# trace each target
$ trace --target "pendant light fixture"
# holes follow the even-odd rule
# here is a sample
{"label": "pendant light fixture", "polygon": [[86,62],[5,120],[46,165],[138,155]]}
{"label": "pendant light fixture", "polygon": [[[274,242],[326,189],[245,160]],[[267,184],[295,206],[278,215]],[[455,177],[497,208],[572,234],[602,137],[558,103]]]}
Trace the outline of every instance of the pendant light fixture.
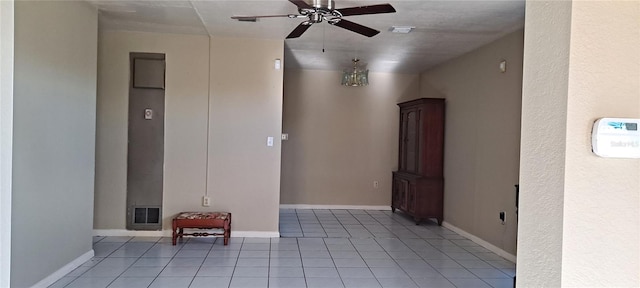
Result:
{"label": "pendant light fixture", "polygon": [[354,87],[363,86],[368,86],[368,70],[360,69],[358,66],[359,59],[355,58],[352,60],[353,64],[353,69],[343,71],[342,82],[341,84],[345,86],[350,86]]}

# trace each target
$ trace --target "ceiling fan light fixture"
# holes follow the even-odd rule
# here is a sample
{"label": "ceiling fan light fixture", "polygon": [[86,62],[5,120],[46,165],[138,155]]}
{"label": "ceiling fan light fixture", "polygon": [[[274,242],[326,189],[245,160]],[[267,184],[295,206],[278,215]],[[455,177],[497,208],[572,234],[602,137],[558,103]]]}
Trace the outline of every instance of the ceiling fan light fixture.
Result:
{"label": "ceiling fan light fixture", "polygon": [[342,85],[345,86],[357,87],[362,86],[368,86],[368,75],[369,69],[366,70],[359,67],[358,66],[359,59],[355,58],[352,60],[353,64],[353,69],[343,71],[342,80]]}
{"label": "ceiling fan light fixture", "polygon": [[346,20],[342,19],[343,16],[351,16],[375,14],[390,13],[395,13],[396,11],[391,4],[380,4],[334,9],[334,0],[290,0],[288,1],[298,7],[298,14],[271,15],[251,16],[233,16],[230,18],[248,22],[255,22],[259,18],[274,18],[278,17],[299,18],[307,18],[307,20],[299,24],[285,39],[299,38],[312,24],[326,21],[330,24],[362,35],[368,37],[373,37],[381,31]]}
{"label": "ceiling fan light fixture", "polygon": [[411,31],[416,28],[412,26],[393,26],[388,30],[391,31],[393,33],[407,34],[411,32]]}

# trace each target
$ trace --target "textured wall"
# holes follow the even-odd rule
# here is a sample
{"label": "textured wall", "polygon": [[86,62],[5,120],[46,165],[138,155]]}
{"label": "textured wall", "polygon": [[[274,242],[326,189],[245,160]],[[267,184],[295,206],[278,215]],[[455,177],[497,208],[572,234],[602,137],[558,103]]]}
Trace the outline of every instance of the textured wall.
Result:
{"label": "textured wall", "polygon": [[[516,236],[517,230],[514,185],[518,183],[519,167],[520,123],[522,80],[522,65],[523,31],[519,30],[469,53],[444,63],[421,74],[421,92],[423,97],[446,97],[445,142],[445,164],[444,221],[476,236],[513,255],[516,255]],[[507,60],[507,72],[502,74],[498,68],[500,61]],[[506,224],[502,226],[498,217],[500,211],[506,211]]]}
{"label": "textured wall", "polygon": [[521,202],[518,248],[518,287],[639,287],[640,255],[640,160],[599,158],[591,152],[591,131],[594,120],[604,117],[621,117],[640,118],[640,59],[637,52],[640,48],[640,2],[598,1],[549,2],[533,1],[527,3],[524,59],[521,179]]}
{"label": "textured wall", "polygon": [[[285,73],[283,132],[289,134],[289,140],[282,142],[282,185],[281,204],[346,205],[390,205],[391,197],[391,172],[397,169],[399,110],[397,103],[418,97],[418,75],[370,73],[370,85],[365,87],[346,87],[340,85],[341,72],[313,70],[290,70]],[[373,181],[379,181],[379,188],[373,188]]]}
{"label": "textured wall", "polygon": [[12,228],[11,288],[29,287],[91,250],[94,188],[97,49],[97,11],[86,2],[47,2],[17,1],[15,8],[14,134],[13,151]]}
{"label": "textured wall", "polygon": [[617,117],[640,118],[640,2],[636,1],[574,1],[572,9],[567,121],[563,224],[562,285],[568,287],[640,287],[640,159],[614,159],[597,157],[591,151],[591,132],[593,121],[603,117]]}
{"label": "textured wall", "polygon": [[517,265],[518,283],[522,287],[559,287],[561,278],[563,197],[565,145],[567,106],[566,100],[569,58],[570,8],[571,2],[528,2],[526,12],[524,55],[522,130],[519,222],[518,241],[518,261]]}

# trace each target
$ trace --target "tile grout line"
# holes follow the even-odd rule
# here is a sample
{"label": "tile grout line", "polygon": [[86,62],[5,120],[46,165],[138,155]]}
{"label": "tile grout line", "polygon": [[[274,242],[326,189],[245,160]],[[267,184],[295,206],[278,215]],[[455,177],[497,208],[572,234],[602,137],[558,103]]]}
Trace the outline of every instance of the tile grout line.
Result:
{"label": "tile grout line", "polygon": [[[382,252],[392,261],[388,262],[398,268],[408,280],[407,284],[421,285],[418,280],[424,278],[411,268],[413,264],[420,265],[415,268],[425,267],[429,267],[438,273],[433,276],[437,275],[452,285],[457,286],[450,280],[463,279],[475,279],[472,281],[482,280],[475,283],[492,287],[505,284],[510,279],[510,275],[507,270],[513,270],[513,268],[499,268],[509,266],[501,262],[502,257],[496,256],[496,254],[489,251],[485,252],[475,248],[478,246],[472,243],[468,243],[469,239],[445,228],[431,225],[415,226],[400,215],[371,210],[358,211],[347,209],[292,209],[290,213],[281,213],[281,220],[285,220],[285,226],[296,229],[295,225],[300,232],[294,232],[289,234],[302,234],[298,237],[288,237],[283,235],[280,239],[289,239],[294,238],[296,242],[285,242],[287,243],[296,244],[298,254],[296,258],[290,259],[299,259],[300,263],[300,267],[305,285],[316,284],[328,284],[321,281],[308,283],[308,276],[305,270],[304,259],[305,259],[300,246],[306,239],[316,239],[321,240],[323,245],[308,251],[321,251],[316,249],[320,249],[327,252],[330,259],[342,285],[346,287],[349,282],[345,282],[349,277],[343,278],[338,268],[348,269],[352,266],[357,267],[361,265],[359,261],[362,261],[364,266],[371,274],[372,280],[371,284],[376,283],[382,287],[387,287],[390,283],[385,277],[379,278],[374,274],[372,269],[377,267],[371,267],[363,257],[363,253],[369,250],[369,248]],[[117,266],[125,269],[106,285],[112,285],[116,280],[126,278],[122,276],[133,268],[135,264],[141,259],[148,258],[170,258],[160,271],[147,286],[152,286],[161,276],[162,272],[166,271],[172,261],[182,258],[176,256],[186,256],[193,251],[197,251],[187,248],[202,248],[200,247],[189,247],[186,245],[192,243],[190,238],[181,243],[176,251],[171,250],[171,257],[161,257],[166,254],[162,250],[158,257],[144,257],[152,248],[157,247],[162,249],[166,241],[165,237],[161,237],[157,240],[150,242],[141,241],[140,243],[150,243],[151,245],[143,250],[134,249],[130,253],[139,255],[132,257],[125,257],[131,255],[126,252],[125,248],[131,247],[135,248],[135,245],[129,246],[138,242],[133,236],[127,240],[116,245],[110,244],[101,247],[111,247],[103,251],[110,251],[102,257],[95,257],[91,260],[101,258],[86,270],[76,276],[69,283],[61,285],[71,287],[72,283],[81,277],[107,259],[129,258],[133,258],[133,262],[126,266]],[[266,288],[276,288],[283,283],[272,283],[268,280],[275,278],[284,278],[277,275],[271,276],[271,261],[275,254],[274,244],[281,243],[269,238],[267,258],[268,261],[267,266]],[[194,285],[195,281],[209,256],[216,256],[216,244],[220,239],[216,237],[208,250],[199,250],[206,254],[204,258],[187,284],[187,286]],[[247,242],[243,236],[240,243],[232,270],[227,287],[233,287],[232,282],[234,278],[243,249],[254,249],[248,246],[252,241]],[[349,244],[351,247],[349,251],[356,252],[343,259],[354,259],[350,261],[335,260],[341,259],[345,256],[336,258],[339,254],[331,253],[330,245],[341,245]],[[460,272],[465,271],[469,276],[473,275],[473,278],[459,278],[455,275],[451,278],[446,277],[440,270],[446,269],[448,264],[459,266],[455,268],[460,270]],[[494,278],[486,277],[494,275],[484,271],[479,271],[476,273],[485,274],[485,279],[474,272],[470,269],[492,269],[491,273],[496,273],[495,275],[501,275],[508,278]],[[104,242],[111,240],[107,237],[95,238],[92,245],[99,245],[102,243],[114,243],[119,242]],[[355,244],[369,245],[374,244],[379,247],[362,247],[365,251],[360,251]],[[311,259],[319,257],[324,258],[324,253],[311,253]],[[394,276],[393,270],[382,271],[381,277],[390,272],[389,276]],[[316,263],[321,267],[328,264],[328,260]],[[344,239],[345,241],[328,242],[328,239]],[[342,247],[336,247],[338,252],[349,247],[346,246]],[[309,242],[312,246],[322,244],[318,242],[315,245],[315,240]],[[438,258],[442,258],[442,261],[451,261],[438,264]],[[407,269],[411,269],[411,273],[416,275],[416,277],[411,276]],[[190,252],[183,255],[179,254],[184,251]],[[288,257],[278,258],[287,261]],[[118,260],[113,260],[114,264],[118,264]],[[247,277],[252,278],[258,277],[256,273],[255,276]],[[260,255],[255,254],[250,256],[254,257]],[[316,266],[313,262],[308,265]],[[306,226],[306,233],[302,226]],[[262,247],[256,247],[260,251]],[[427,266],[421,266],[423,262]],[[338,267],[339,264],[346,267]],[[492,279],[498,279],[501,281],[495,281]],[[262,283],[262,281],[256,282],[252,283]],[[327,229],[333,232],[328,233]],[[362,239],[369,239],[359,242]],[[232,251],[224,249],[222,251]],[[374,254],[370,256],[378,257]],[[416,263],[411,263],[411,261],[416,261]],[[294,256],[292,253],[287,255]],[[283,218],[282,215],[288,215]],[[279,226],[282,227],[282,221]],[[478,268],[471,267],[482,266]],[[354,226],[348,228],[349,225]],[[468,260],[472,262],[464,262]],[[431,260],[425,258],[432,258]],[[222,278],[227,277],[218,276]]]}
{"label": "tile grout line", "polygon": [[[343,287],[347,287],[346,286],[343,279],[338,270],[338,268],[330,252],[326,242],[327,241],[323,240],[327,238],[321,238],[324,245],[334,266],[339,279]],[[335,217],[335,216],[332,211],[329,210],[330,213]],[[323,226],[323,232],[324,230],[326,235],[326,229],[325,231]],[[314,215],[316,215],[314,209]]]}
{"label": "tile grout line", "polygon": [[[79,278],[84,274],[90,270],[94,268],[105,260],[111,255],[120,249],[124,247],[128,243],[137,243],[135,242],[130,242],[136,237],[131,237],[130,239],[124,242],[116,249],[110,253],[100,261],[91,267],[91,268],[84,272],[79,276],[76,278]],[[156,240],[151,247],[147,248],[140,256],[136,257],[135,256],[136,260],[134,261],[117,276],[110,282],[105,286],[107,287],[109,286],[119,278],[129,269],[134,265],[134,263],[138,261],[142,256],[143,255],[160,240]],[[112,257],[115,258],[135,258],[133,257]],[[107,238],[105,237],[96,242],[97,243],[102,241]],[[65,287],[71,284],[73,281],[68,284]],[[109,242],[103,242],[106,243],[111,243]],[[144,243],[146,242],[141,242]]]}
{"label": "tile grout line", "polygon": [[[189,283],[188,287],[191,287],[193,283],[193,282],[204,265],[204,263],[213,249],[214,246],[218,239],[218,237],[216,237],[213,242],[211,246],[207,252],[207,254],[203,260],[203,262],[201,263],[193,277]],[[179,253],[184,247],[184,246],[177,252]],[[168,263],[167,264],[168,266]],[[159,274],[158,275],[159,277]]]}
{"label": "tile grout line", "polygon": [[[358,253],[358,254],[363,261],[367,267],[367,268],[373,277],[380,287],[382,287],[382,285],[377,278],[371,269],[373,267],[369,267],[369,265],[364,258],[360,252],[349,238],[347,238],[347,241],[349,241],[350,245],[354,247],[355,252]],[[352,215],[351,212],[348,213]]]}

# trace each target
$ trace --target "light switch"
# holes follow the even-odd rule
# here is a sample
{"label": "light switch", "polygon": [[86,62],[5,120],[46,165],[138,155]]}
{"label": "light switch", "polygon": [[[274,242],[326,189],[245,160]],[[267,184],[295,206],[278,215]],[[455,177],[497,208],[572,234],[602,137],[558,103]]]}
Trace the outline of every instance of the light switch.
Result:
{"label": "light switch", "polygon": [[267,146],[272,147],[273,145],[273,143],[274,137],[269,136],[268,138],[267,136]]}
{"label": "light switch", "polygon": [[506,60],[502,60],[499,64],[499,68],[501,73],[505,73],[506,71]]}

